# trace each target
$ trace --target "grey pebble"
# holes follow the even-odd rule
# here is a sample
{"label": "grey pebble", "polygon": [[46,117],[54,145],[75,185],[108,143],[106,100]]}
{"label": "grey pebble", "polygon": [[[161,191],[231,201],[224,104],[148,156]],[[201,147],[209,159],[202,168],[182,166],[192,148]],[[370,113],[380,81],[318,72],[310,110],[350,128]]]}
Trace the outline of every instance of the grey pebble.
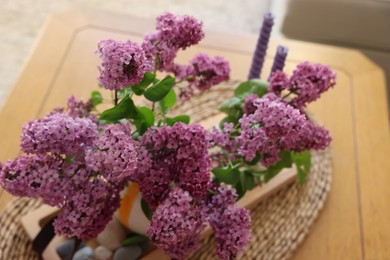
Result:
{"label": "grey pebble", "polygon": [[[72,254],[74,246],[75,246],[75,239],[69,239],[67,240],[66,240],[57,245],[56,250],[57,253],[61,259],[66,259]],[[84,245],[83,241],[79,247],[80,248],[82,248]]]}
{"label": "grey pebble", "polygon": [[90,247],[84,247],[80,249],[74,254],[72,260],[93,260],[95,259],[94,250]]}
{"label": "grey pebble", "polygon": [[63,259],[70,255],[72,253],[75,242],[74,239],[69,239],[57,245],[56,250],[57,254]]}
{"label": "grey pebble", "polygon": [[96,260],[108,260],[112,259],[113,252],[105,247],[100,245],[101,246],[96,247],[95,250],[95,256]]}
{"label": "grey pebble", "polygon": [[114,254],[113,260],[135,260],[141,256],[142,252],[140,246],[134,245],[130,245],[132,246],[121,247],[116,250]]}

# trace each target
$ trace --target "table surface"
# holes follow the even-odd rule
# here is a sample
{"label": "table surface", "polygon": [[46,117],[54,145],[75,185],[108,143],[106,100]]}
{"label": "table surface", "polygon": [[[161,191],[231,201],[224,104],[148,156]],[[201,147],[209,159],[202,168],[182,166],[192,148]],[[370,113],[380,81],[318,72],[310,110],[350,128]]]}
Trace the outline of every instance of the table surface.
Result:
{"label": "table surface", "polygon": [[[283,41],[270,43],[263,78],[267,78],[277,44],[283,44],[290,47],[285,71],[291,72],[298,63],[306,60],[316,63],[328,64],[337,74],[337,86],[324,95],[319,101],[309,107],[319,121],[329,129],[334,139],[332,145],[334,165],[332,188],[325,206],[307,238],[295,253],[294,259],[390,259],[390,159],[390,140],[384,77],[382,70],[357,51],[296,41]],[[88,10],[73,10],[52,17],[47,23],[38,39],[10,96],[0,114],[0,162],[13,158],[19,154],[19,139],[22,125],[29,120],[42,116],[53,108],[65,105],[67,97],[72,94],[78,97],[88,98],[91,90],[97,87],[97,72],[98,57],[94,52],[98,41],[106,38],[141,40],[144,33],[153,30],[154,21],[121,15]],[[257,39],[256,35],[241,35],[208,31],[205,38],[200,45],[189,49],[179,55],[178,60],[184,64],[196,53],[200,51],[226,57],[231,63],[233,79],[245,79],[251,62],[251,55]],[[0,189],[0,211],[13,198]]]}

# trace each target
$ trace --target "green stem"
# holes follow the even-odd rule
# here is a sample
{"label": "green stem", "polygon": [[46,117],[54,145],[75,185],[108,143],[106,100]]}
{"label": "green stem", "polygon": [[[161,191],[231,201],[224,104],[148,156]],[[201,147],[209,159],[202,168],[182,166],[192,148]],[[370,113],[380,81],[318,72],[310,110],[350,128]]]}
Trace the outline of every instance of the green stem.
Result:
{"label": "green stem", "polygon": [[118,92],[119,91],[115,90],[114,95],[114,101],[115,107],[118,103]]}
{"label": "green stem", "polygon": [[282,99],[284,99],[294,93],[295,92],[291,91],[290,92],[282,97]]}

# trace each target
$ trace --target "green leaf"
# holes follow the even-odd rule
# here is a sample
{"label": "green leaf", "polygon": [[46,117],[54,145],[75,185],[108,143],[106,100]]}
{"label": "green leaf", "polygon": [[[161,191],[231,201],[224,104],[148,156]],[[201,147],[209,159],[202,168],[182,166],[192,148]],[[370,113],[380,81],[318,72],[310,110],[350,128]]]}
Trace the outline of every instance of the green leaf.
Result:
{"label": "green leaf", "polygon": [[239,98],[243,100],[250,94],[256,94],[260,97],[261,97],[268,92],[268,89],[269,83],[265,81],[258,79],[253,79],[242,83],[235,89],[234,93],[235,97]]}
{"label": "green leaf", "polygon": [[169,92],[172,88],[175,83],[175,78],[169,75],[165,77],[165,78],[158,82],[156,84],[145,90],[144,94],[145,98],[153,102],[156,102],[162,100]]}
{"label": "green leaf", "polygon": [[246,189],[242,182],[241,183],[241,179],[234,187],[236,189],[237,195],[238,195],[237,200],[241,199],[245,194],[247,190]]}
{"label": "green leaf", "polygon": [[270,167],[266,170],[264,178],[265,182],[268,182],[269,181],[277,175],[283,168],[284,167],[280,167],[277,165],[275,165]]}
{"label": "green leaf", "polygon": [[148,126],[147,122],[143,119],[142,118],[140,119],[134,119],[134,123],[136,127],[137,131],[137,132],[139,135],[143,135],[147,130],[149,126]]}
{"label": "green leaf", "polygon": [[176,104],[177,99],[175,91],[172,89],[170,89],[170,90],[166,96],[161,100],[159,102],[160,109],[164,115],[165,114],[169,111],[167,110],[171,108]]}
{"label": "green leaf", "polygon": [[118,92],[118,98],[121,99],[125,97],[134,93],[134,90],[133,92],[132,87],[125,87],[127,88],[120,89]]}
{"label": "green leaf", "polygon": [[212,171],[214,175],[218,180],[219,181],[229,185],[236,185],[240,178],[240,171],[236,168],[232,167],[229,165],[228,167],[214,168]]}
{"label": "green leaf", "polygon": [[147,202],[142,199],[141,200],[141,208],[145,216],[150,220],[152,219],[153,213],[153,212],[149,207],[147,203]]}
{"label": "green leaf", "polygon": [[136,95],[142,95],[147,87],[152,83],[153,83],[156,77],[156,74],[150,72],[146,72],[144,75],[144,76],[140,83],[131,87],[131,88]]}
{"label": "green leaf", "polygon": [[131,236],[122,241],[122,246],[127,246],[131,245],[140,244],[148,242],[148,237],[141,235],[136,234],[136,235]]}
{"label": "green leaf", "polygon": [[255,178],[250,171],[244,171],[246,172],[242,172],[243,180],[244,181],[242,181],[247,191],[248,190],[252,190],[255,186]]}
{"label": "green leaf", "polygon": [[291,152],[287,151],[282,151],[279,155],[279,157],[282,159],[276,163],[277,164],[271,166],[266,169],[265,177],[265,181],[267,182],[277,175],[282,169],[286,168],[290,168],[292,165],[292,159]]}
{"label": "green leaf", "polygon": [[220,111],[225,113],[230,116],[235,117],[240,117],[243,113],[241,106],[243,102],[242,99],[235,97],[234,97],[230,99],[221,104],[218,108]]}
{"label": "green leaf", "polygon": [[298,179],[300,184],[302,184],[305,182],[307,175],[310,171],[311,167],[311,155],[309,151],[304,151],[306,152],[298,153],[292,153],[292,161],[295,163],[298,175]]}
{"label": "green leaf", "polygon": [[155,116],[152,110],[147,107],[138,107],[138,110],[139,112],[142,116],[144,120],[147,124],[149,127],[154,125],[155,117]]}
{"label": "green leaf", "polygon": [[181,115],[177,116],[173,118],[166,117],[165,119],[165,123],[166,122],[168,126],[173,126],[175,123],[180,122],[187,124],[189,124],[190,120],[190,117],[187,115]]}
{"label": "green leaf", "polygon": [[282,151],[279,155],[279,156],[281,159],[282,160],[277,163],[284,168],[288,168],[292,166],[292,159],[291,152],[289,151]]}
{"label": "green leaf", "polygon": [[90,99],[91,97],[93,107],[95,107],[103,102],[103,98],[100,92],[98,91],[92,91]]}
{"label": "green leaf", "polygon": [[128,97],[130,96],[127,96],[121,100],[119,104],[114,107],[107,110],[102,113],[99,118],[101,120],[111,121],[115,121],[126,118],[135,118],[139,117],[138,111],[134,104],[134,102]]}

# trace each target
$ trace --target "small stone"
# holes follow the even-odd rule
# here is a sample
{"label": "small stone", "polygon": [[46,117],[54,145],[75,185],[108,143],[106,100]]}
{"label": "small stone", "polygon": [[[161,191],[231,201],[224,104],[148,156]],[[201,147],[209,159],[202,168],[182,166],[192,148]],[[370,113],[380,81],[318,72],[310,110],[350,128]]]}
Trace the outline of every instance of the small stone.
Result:
{"label": "small stone", "polygon": [[[56,250],[56,251],[58,255],[61,259],[68,259],[71,254],[73,253],[75,244],[75,239],[71,238],[73,239],[68,239],[57,245]],[[85,246],[84,241],[82,241],[78,249],[79,249]]]}
{"label": "small stone", "polygon": [[99,246],[95,248],[95,256],[96,260],[110,260],[113,254],[113,252],[105,247],[103,246]]}
{"label": "small stone", "polygon": [[94,250],[90,247],[84,247],[80,249],[74,254],[72,260],[93,260],[95,259]]}
{"label": "small stone", "polygon": [[119,247],[120,247],[122,242],[126,237],[126,231],[125,229],[116,218],[113,218],[107,225],[105,229],[98,235],[97,240],[99,244],[103,246],[112,251],[114,251]]}
{"label": "small stone", "polygon": [[[71,238],[73,239],[68,239],[61,243],[57,245],[56,250],[56,251],[58,255],[62,259],[66,259],[73,253],[75,244],[75,239]],[[84,242],[82,242],[79,247],[78,249],[82,248],[84,246]]]}
{"label": "small stone", "polygon": [[75,243],[74,239],[69,239],[57,245],[56,250],[57,254],[59,255],[61,259],[65,259],[67,257],[73,252],[73,248]]}
{"label": "small stone", "polygon": [[139,258],[141,256],[142,252],[141,248],[139,246],[135,245],[130,245],[132,246],[121,247],[117,249],[114,255],[113,260],[135,260]]}

